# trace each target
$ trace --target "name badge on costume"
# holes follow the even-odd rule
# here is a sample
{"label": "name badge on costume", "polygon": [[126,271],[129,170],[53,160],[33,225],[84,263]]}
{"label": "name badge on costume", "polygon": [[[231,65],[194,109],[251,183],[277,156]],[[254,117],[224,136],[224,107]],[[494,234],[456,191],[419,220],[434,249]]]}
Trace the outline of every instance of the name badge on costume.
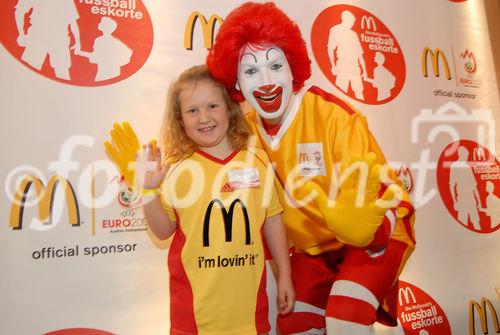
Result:
{"label": "name badge on costume", "polygon": [[324,160],[323,147],[323,143],[298,143],[297,146],[298,168],[298,175],[307,177],[322,176],[326,176],[326,170]]}
{"label": "name badge on costume", "polygon": [[246,169],[230,170],[228,172],[228,178],[229,184],[233,189],[237,189],[252,188],[259,187],[260,185],[259,171],[255,168],[244,168]]}

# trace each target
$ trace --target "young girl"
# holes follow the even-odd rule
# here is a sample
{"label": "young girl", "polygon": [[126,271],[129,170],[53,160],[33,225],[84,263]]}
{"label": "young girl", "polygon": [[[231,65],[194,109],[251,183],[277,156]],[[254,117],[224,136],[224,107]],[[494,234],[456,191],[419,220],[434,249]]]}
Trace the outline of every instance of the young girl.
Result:
{"label": "young girl", "polygon": [[261,150],[247,148],[249,133],[239,106],[230,99],[224,87],[211,78],[205,66],[197,66],[184,71],[170,89],[164,125],[164,143],[166,156],[170,164],[161,165],[160,150],[147,146],[141,161],[156,161],[156,168],[146,173],[143,187],[149,195],[145,200],[144,213],[151,231],[162,240],[174,235],[169,252],[171,334],[261,334],[270,331],[265,279],[264,235],[277,267],[278,311],[284,315],[293,309],[295,297],[291,279],[286,236],[280,215],[282,210],[274,186],[272,169],[266,156]]}

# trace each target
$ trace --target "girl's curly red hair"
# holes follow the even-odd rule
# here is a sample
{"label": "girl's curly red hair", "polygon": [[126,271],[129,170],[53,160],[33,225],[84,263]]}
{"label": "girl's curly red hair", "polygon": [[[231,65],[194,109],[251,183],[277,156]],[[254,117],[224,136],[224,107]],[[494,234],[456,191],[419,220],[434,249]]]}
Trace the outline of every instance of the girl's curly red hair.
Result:
{"label": "girl's curly red hair", "polygon": [[248,2],[233,10],[226,18],[219,30],[213,47],[209,52],[206,62],[212,76],[223,83],[231,97],[237,101],[243,101],[244,97],[241,92],[235,88],[240,51],[247,45],[258,46],[276,46],[282,49],[290,66],[293,77],[293,92],[300,90],[311,74],[310,60],[308,56],[305,42],[297,25],[272,3],[258,3]]}

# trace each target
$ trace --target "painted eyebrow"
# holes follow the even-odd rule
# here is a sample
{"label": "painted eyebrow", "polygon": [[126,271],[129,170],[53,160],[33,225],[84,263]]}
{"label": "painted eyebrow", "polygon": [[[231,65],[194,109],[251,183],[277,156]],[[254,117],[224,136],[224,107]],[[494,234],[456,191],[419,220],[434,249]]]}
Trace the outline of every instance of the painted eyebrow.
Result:
{"label": "painted eyebrow", "polygon": [[246,53],[242,54],[242,55],[240,59],[243,59],[244,56],[249,55],[253,57],[254,58],[254,62],[257,63],[257,59],[255,55],[251,53]]}
{"label": "painted eyebrow", "polygon": [[279,52],[279,51],[278,49],[273,47],[273,48],[268,49],[266,52],[266,59],[269,60],[269,54],[271,50],[275,50]]}

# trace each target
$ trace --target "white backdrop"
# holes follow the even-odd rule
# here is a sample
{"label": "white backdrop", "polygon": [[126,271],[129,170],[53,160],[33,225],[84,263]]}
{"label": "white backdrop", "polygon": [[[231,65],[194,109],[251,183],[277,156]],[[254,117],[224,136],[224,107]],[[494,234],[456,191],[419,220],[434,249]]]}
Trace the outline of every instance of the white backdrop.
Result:
{"label": "white backdrop", "polygon": [[[138,201],[125,192],[102,148],[113,122],[129,120],[144,143],[159,133],[168,85],[183,69],[205,61],[206,49],[199,17],[190,35],[188,18],[197,11],[208,21],[213,14],[224,17],[243,1],[148,1],[133,0],[109,2],[94,0],[71,0],[3,0],[0,6],[0,67],[2,72],[0,93],[2,158],[0,174],[5,190],[0,193],[0,310],[2,334],[42,334],[70,328],[90,328],[85,334],[101,334],[98,330],[119,334],[167,334],[169,325],[168,276],[166,262],[168,243],[161,243],[148,236]],[[471,312],[470,303],[488,300],[495,311],[485,310],[490,334],[500,333],[493,320],[500,315],[500,225],[498,143],[494,126],[500,115],[500,105],[483,3],[477,0],[371,1],[299,1],[275,1],[298,24],[308,45],[314,75],[307,81],[345,99],[368,117],[370,127],[386,155],[406,182],[417,208],[417,247],[401,277],[400,326],[395,330],[377,327],[377,334],[483,334],[480,309]],[[395,49],[382,49],[385,69],[395,77],[389,98],[378,99],[374,86],[365,81],[363,98],[338,87],[324,59],[326,54],[325,33],[340,21],[340,13],[347,9],[357,18],[353,29],[360,34],[369,78],[375,75],[374,49],[390,42]],[[50,184],[44,194],[48,199],[41,209],[52,213],[52,223],[41,224],[36,191],[37,179],[47,186],[51,176],[62,176],[55,188],[53,206],[49,206]],[[13,196],[24,178],[35,175],[21,215],[16,216]],[[472,176],[476,182],[450,181],[450,166],[460,160],[456,152],[460,146],[470,154],[458,174]],[[481,204],[477,210],[473,196],[467,194],[472,210],[452,204],[450,189],[463,194],[476,188]],[[65,199],[64,179],[74,187],[78,211]],[[410,313],[430,309],[429,316],[418,318]],[[100,21],[103,11],[117,26]],[[470,223],[458,218],[459,213],[471,215]],[[186,49],[185,42],[192,35],[192,49]],[[81,46],[71,49],[76,37]],[[432,52],[437,59],[435,73]],[[80,220],[71,221],[77,211]],[[57,334],[78,334],[75,330]],[[423,64],[428,64],[425,77]],[[205,33],[210,40],[209,27]]]}

